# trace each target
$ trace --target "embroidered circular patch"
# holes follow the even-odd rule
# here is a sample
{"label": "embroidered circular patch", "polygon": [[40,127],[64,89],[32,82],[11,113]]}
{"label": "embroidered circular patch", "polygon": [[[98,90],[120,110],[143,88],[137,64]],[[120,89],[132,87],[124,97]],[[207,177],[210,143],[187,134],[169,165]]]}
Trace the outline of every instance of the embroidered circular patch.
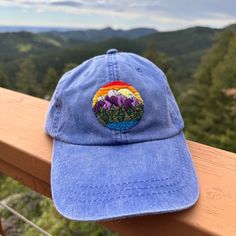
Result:
{"label": "embroidered circular patch", "polygon": [[99,122],[104,126],[110,129],[120,131],[124,131],[129,129],[135,126],[140,120],[143,114],[144,103],[138,91],[132,86],[127,83],[120,81],[114,81],[107,84],[100,88],[96,93],[93,99],[92,107],[95,114]]}

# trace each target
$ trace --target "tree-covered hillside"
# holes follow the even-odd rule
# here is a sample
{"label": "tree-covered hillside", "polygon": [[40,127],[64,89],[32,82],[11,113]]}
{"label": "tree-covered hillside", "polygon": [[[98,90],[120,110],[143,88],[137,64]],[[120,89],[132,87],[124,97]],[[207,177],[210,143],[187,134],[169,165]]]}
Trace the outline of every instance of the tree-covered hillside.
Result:
{"label": "tree-covered hillside", "polygon": [[56,48],[60,47],[62,42],[58,39],[53,39],[55,38],[45,36],[42,34],[35,34],[28,32],[20,32],[16,33],[0,33],[0,63],[3,63],[7,61],[14,60],[34,54],[40,54],[44,52],[45,51],[52,50],[56,50]]}
{"label": "tree-covered hillside", "polygon": [[15,87],[16,81],[16,73],[20,68],[22,61],[26,58],[30,58],[35,65],[38,76],[38,80],[41,84],[49,68],[55,69],[58,75],[62,74],[65,66],[69,63],[78,64],[87,59],[96,55],[105,53],[107,49],[114,47],[121,51],[129,51],[141,54],[146,50],[150,42],[155,42],[157,50],[176,60],[178,67],[178,78],[179,82],[193,79],[193,74],[200,62],[200,58],[215,41],[216,37],[222,30],[200,27],[192,28],[170,32],[157,32],[151,29],[136,29],[125,31],[113,30],[109,28],[101,30],[76,31],[62,32],[54,32],[40,33],[36,34],[27,32],[11,33],[0,33],[0,69],[8,81],[10,86]]}
{"label": "tree-covered hillside", "polygon": [[188,137],[197,141],[221,148],[236,152],[236,70],[236,35],[232,30],[228,29],[219,35],[217,41],[204,57],[196,73],[196,79],[193,84],[188,90],[181,94],[183,112],[187,126],[187,131]]}

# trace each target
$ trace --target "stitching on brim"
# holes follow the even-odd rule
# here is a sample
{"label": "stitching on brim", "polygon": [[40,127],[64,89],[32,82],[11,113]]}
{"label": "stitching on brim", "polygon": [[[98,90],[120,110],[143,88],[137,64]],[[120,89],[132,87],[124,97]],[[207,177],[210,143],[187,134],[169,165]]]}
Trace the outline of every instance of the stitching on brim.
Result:
{"label": "stitching on brim", "polygon": [[[178,189],[166,191],[161,191],[149,193],[138,194],[134,194],[119,196],[117,197],[107,198],[88,200],[81,200],[77,199],[77,201],[84,203],[109,201],[120,199],[123,199],[133,197],[142,197],[155,195],[166,194],[170,193],[179,192],[186,188],[187,188],[188,184],[186,182],[186,185],[178,188]],[[182,154],[180,158],[180,154],[178,149],[177,146],[177,142],[175,139],[175,145],[176,143],[175,150],[179,160],[181,157],[181,161],[183,161],[183,156]],[[183,165],[181,168],[181,176],[182,178],[185,174],[185,172],[183,169]],[[162,187],[171,187],[167,185],[166,185],[162,185]],[[140,188],[140,190],[144,189],[145,187],[144,188]],[[173,185],[176,186],[177,184],[177,183]],[[110,193],[113,192],[112,190]],[[96,195],[96,193],[93,194]],[[178,182],[180,182],[179,180]],[[139,189],[138,187],[137,189]]]}
{"label": "stitching on brim", "polygon": [[79,195],[88,196],[92,195],[107,194],[117,192],[124,191],[139,190],[144,190],[156,188],[171,187],[173,187],[179,184],[180,181],[175,182],[174,184],[160,185],[152,185],[148,187],[139,187],[141,188],[136,187],[132,188],[128,188],[120,190],[115,190],[102,192],[90,193],[82,193]]}
{"label": "stitching on brim", "polygon": [[[122,199],[130,197],[142,197],[152,195],[165,194],[169,193],[178,192],[188,187],[187,183],[186,185],[174,190],[164,191],[163,192],[161,191],[152,193],[138,194],[134,194],[126,195],[110,198],[95,199],[91,200],[81,200],[77,199],[78,202],[87,203],[91,202],[108,201],[119,199]],[[177,141],[175,140],[176,147],[175,148],[177,156],[179,157],[178,160],[181,159],[182,162],[183,160],[183,156],[180,157],[180,155],[179,151],[177,147]],[[181,172],[181,177],[185,175],[185,170],[184,172],[183,167],[182,165]],[[171,186],[167,184],[168,185],[163,185],[160,187],[171,187]],[[144,187],[140,188],[136,188],[138,191],[138,189],[143,190],[146,188]],[[172,185],[175,186],[180,182],[179,180],[178,183],[176,182],[177,183]],[[108,193],[116,192],[116,190],[115,191],[111,191]],[[93,195],[96,195],[96,193],[93,193]],[[150,188],[152,187],[148,187],[147,188],[147,189]],[[154,189],[156,187],[154,186],[153,186]],[[145,182],[147,182],[146,180]],[[125,191],[124,189],[123,191]]]}
{"label": "stitching on brim", "polygon": [[[119,186],[132,184],[145,183],[155,182],[171,180],[177,176],[180,172],[180,161],[182,164],[182,159],[178,158],[177,163],[177,168],[174,174],[171,176],[164,178],[159,178],[161,179],[156,178],[145,180],[136,181],[132,181],[120,183],[114,184],[96,185],[84,185],[86,184],[77,185],[78,187],[83,188],[103,188]],[[175,140],[176,147],[175,148],[178,156],[179,158],[179,152],[178,150],[176,141]],[[182,174],[182,171],[181,172]]]}
{"label": "stitching on brim", "polygon": [[170,193],[179,192],[188,187],[187,186],[187,185],[184,186],[179,188],[175,190],[172,190],[160,192],[156,192],[141,194],[133,194],[121,196],[110,198],[99,199],[87,200],[81,200],[77,199],[76,201],[83,203],[98,202],[109,201],[113,200],[122,199],[133,197],[143,197],[155,195],[167,194]]}

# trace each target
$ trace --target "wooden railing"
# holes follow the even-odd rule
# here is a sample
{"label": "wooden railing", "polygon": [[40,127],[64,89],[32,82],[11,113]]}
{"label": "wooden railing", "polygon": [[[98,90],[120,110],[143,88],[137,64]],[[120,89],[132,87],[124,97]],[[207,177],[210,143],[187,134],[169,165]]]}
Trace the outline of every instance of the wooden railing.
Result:
{"label": "wooden railing", "polygon": [[[188,142],[198,174],[200,183],[200,198],[197,204],[190,209],[177,213],[137,217],[103,222],[102,224],[111,229],[123,235],[132,236],[166,236],[179,235],[183,236],[202,235],[213,235],[236,236],[236,154],[225,151],[194,142],[188,140]],[[48,106],[48,101],[36,98],[16,92],[0,88],[0,172],[12,177],[37,192],[49,197],[51,196],[50,187],[50,168],[52,145],[52,141],[44,132],[44,126],[46,113]]]}

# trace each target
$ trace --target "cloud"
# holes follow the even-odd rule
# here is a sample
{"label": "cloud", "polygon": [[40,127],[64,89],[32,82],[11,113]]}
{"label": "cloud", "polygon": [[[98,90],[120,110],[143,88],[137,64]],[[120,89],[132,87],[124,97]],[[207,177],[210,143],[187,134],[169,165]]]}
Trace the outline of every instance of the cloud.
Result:
{"label": "cloud", "polygon": [[73,1],[50,1],[52,2],[48,2],[48,5],[60,6],[75,7],[81,6],[82,4],[81,2]]}
{"label": "cloud", "polygon": [[232,23],[236,21],[236,7],[235,0],[200,0],[196,1],[182,0],[167,0],[163,1],[159,0],[143,0],[141,1],[135,0],[56,0],[0,0],[0,6],[16,6],[20,8],[31,9],[31,8],[38,12],[50,12],[53,14],[74,14],[72,15],[91,17],[90,19],[86,18],[90,24],[98,25],[98,23],[105,25],[110,24],[114,27],[120,26],[123,28],[128,28],[133,27],[136,23],[136,27],[140,26],[153,27],[163,30],[167,30],[191,26],[197,24],[214,27],[221,27],[229,23]]}
{"label": "cloud", "polygon": [[136,11],[148,13],[152,14],[157,13],[165,13],[172,16],[183,18],[192,18],[204,16],[209,12],[214,13],[222,13],[233,16],[236,16],[236,7],[235,0],[201,0],[197,1],[181,0],[167,0],[163,1],[157,0],[144,0],[140,1],[136,0],[78,0],[37,0],[39,1],[31,0],[0,0],[0,4],[15,4],[22,7],[27,6],[52,6],[56,7],[61,6],[72,8],[77,8],[82,6],[87,9],[96,10],[96,8],[101,8],[104,10],[125,11],[128,12]]}

